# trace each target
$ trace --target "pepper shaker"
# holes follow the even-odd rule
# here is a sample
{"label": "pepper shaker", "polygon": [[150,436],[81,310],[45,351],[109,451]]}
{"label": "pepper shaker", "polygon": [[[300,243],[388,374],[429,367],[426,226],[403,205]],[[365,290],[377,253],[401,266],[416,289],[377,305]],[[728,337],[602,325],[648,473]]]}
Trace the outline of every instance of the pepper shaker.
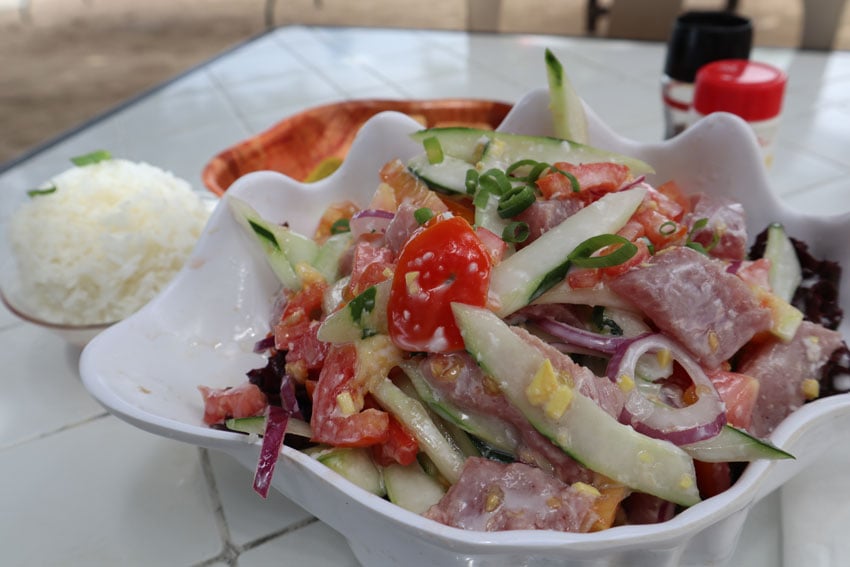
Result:
{"label": "pepper shaker", "polygon": [[668,42],[662,84],[662,96],[665,124],[664,138],[671,138],[689,126],[693,118],[691,110],[694,93],[694,85],[697,72],[701,67],[715,60],[728,59],[749,59],[752,43],[753,26],[749,19],[729,12],[711,11],[690,11],[682,14],[674,22]]}

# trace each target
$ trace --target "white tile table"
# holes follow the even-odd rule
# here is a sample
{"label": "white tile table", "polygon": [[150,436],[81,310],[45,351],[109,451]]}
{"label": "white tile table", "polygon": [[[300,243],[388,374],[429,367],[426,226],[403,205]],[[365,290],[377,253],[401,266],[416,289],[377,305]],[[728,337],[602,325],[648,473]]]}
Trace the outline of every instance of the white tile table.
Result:
{"label": "white tile table", "polygon": [[[251,491],[251,473],[226,456],[150,435],[109,415],[84,391],[77,368],[79,352],[48,332],[26,324],[0,310],[0,500],[0,565],[171,565],[176,566],[357,565],[341,536],[276,493],[264,502]],[[104,147],[121,157],[157,164],[203,189],[199,174],[210,157],[292,113],[317,104],[351,98],[472,97],[515,101],[530,89],[545,85],[543,51],[547,46],[559,55],[578,91],[613,128],[634,139],[660,140],[662,123],[659,82],[665,49],[662,44],[562,37],[373,29],[282,27],[258,37],[0,168],[0,223],[2,230],[26,191],[67,167],[67,157]],[[826,214],[850,209],[850,52],[819,53],[757,48],[752,56],[786,68],[790,78],[775,167],[770,172],[777,193],[798,208]],[[848,551],[811,549],[812,555],[783,551],[783,509],[809,482],[805,475],[763,501],[751,513],[733,565],[776,566],[785,558],[827,566]],[[850,506],[837,511],[836,542],[850,526]],[[849,459],[831,455],[830,459],[847,466]]]}

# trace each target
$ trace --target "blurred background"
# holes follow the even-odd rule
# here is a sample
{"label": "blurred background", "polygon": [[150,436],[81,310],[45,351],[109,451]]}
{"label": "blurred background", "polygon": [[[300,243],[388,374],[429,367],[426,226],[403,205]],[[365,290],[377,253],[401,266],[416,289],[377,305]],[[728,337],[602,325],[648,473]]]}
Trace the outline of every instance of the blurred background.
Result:
{"label": "blurred background", "polygon": [[695,9],[731,9],[754,20],[756,46],[801,47],[808,49],[850,49],[850,11],[842,0],[431,0],[424,2],[405,0],[95,0],[0,0],[0,165],[22,155],[55,136],[236,45],[270,27],[292,24],[319,25],[381,26],[454,30],[469,29],[485,33],[532,33],[664,40],[675,13]]}

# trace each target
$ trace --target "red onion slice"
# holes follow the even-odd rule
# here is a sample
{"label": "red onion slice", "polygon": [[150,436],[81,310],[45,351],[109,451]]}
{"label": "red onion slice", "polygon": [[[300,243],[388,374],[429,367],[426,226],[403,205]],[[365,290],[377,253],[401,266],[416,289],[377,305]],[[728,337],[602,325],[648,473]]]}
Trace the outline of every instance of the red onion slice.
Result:
{"label": "red onion slice", "polygon": [[284,440],[286,429],[290,413],[278,406],[269,406],[267,415],[265,431],[263,437],[258,463],[255,473],[253,488],[263,498],[267,497],[274,471]]}
{"label": "red onion slice", "polygon": [[584,348],[598,353],[613,354],[623,349],[636,338],[629,337],[605,335],[584,330],[562,322],[549,317],[533,318],[531,321],[542,330],[572,346]]}
{"label": "red onion slice", "polygon": [[302,418],[291,379],[288,374],[283,374],[281,385],[281,406],[270,405],[267,409],[266,422],[261,448],[253,484],[254,490],[263,498],[267,497],[276,464],[284,442],[287,426],[291,416]]}
{"label": "red onion slice", "polygon": [[387,228],[394,217],[393,213],[388,211],[377,209],[365,209],[354,214],[350,220],[349,224],[352,235],[355,239],[364,234],[384,234]]}
{"label": "red onion slice", "polygon": [[695,403],[684,407],[676,407],[666,404],[660,399],[651,399],[646,396],[646,390],[636,386],[629,392],[620,420],[624,423],[632,425],[636,430],[651,437],[665,439],[677,445],[684,445],[716,436],[726,423],[725,406],[711,381],[700,366],[682,347],[663,335],[653,334],[633,340],[613,356],[608,365],[608,378],[617,383],[629,379],[637,384],[636,368],[640,357],[649,352],[669,351],[673,360],[677,361],[691,379],[696,389],[698,398]]}

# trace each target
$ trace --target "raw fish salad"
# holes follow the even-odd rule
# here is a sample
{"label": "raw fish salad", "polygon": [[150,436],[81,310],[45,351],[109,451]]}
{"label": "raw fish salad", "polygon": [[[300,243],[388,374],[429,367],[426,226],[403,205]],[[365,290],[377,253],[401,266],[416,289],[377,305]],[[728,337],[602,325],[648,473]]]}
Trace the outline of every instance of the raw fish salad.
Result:
{"label": "raw fish salad", "polygon": [[[652,165],[566,139],[529,137],[467,128],[435,128],[414,133],[424,152],[411,160],[386,163],[370,204],[336,203],[324,213],[314,235],[295,234],[282,219],[265,219],[239,198],[226,196],[229,206],[282,283],[269,334],[255,346],[268,360],[237,387],[218,389],[201,386],[207,425],[263,436],[254,488],[265,497],[283,442],[304,451],[363,488],[439,523],[470,530],[548,529],[573,532],[600,531],[617,525],[657,523],[730,487],[748,461],[794,457],[769,441],[770,434],[789,414],[811,400],[848,389],[850,352],[837,329],[842,317],[837,295],[840,266],[814,257],[778,223],[764,228],[749,251],[745,212],[739,204],[708,194],[686,195],[673,179],[654,187],[644,180]],[[561,134],[584,138],[572,106],[552,105]],[[553,100],[572,101],[563,83],[552,87]]]}

